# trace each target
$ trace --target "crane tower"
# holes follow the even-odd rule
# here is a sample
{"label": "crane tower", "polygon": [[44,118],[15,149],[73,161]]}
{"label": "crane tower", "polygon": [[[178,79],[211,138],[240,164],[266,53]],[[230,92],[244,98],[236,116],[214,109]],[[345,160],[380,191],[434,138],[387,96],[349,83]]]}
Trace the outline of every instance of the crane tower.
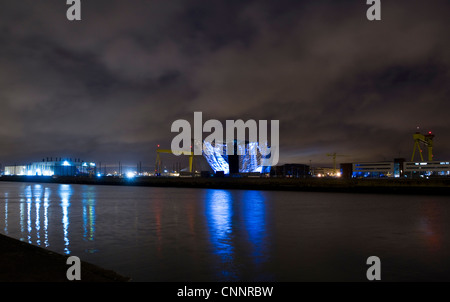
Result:
{"label": "crane tower", "polygon": [[420,146],[421,143],[425,145],[427,147],[428,155],[428,161],[433,161],[433,150],[432,152],[433,146],[433,138],[436,136],[430,131],[424,135],[417,131],[417,132],[413,134],[414,144],[413,152],[412,154],[411,161],[415,161],[414,160],[416,150],[418,148],[421,161],[424,161],[422,150]]}

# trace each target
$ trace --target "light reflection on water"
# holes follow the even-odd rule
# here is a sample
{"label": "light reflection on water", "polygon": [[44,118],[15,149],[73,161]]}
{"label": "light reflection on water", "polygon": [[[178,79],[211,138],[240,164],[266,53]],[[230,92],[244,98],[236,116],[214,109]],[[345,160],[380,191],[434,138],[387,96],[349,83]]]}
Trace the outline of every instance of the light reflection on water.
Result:
{"label": "light reflection on water", "polygon": [[[47,248],[59,245],[57,241],[61,237],[57,235],[62,235],[63,250],[56,251],[66,254],[71,254],[70,245],[70,225],[71,215],[70,210],[73,191],[72,185],[63,184],[59,185],[31,184],[20,184],[20,188],[15,197],[9,198],[11,192],[4,192],[4,229],[4,234],[10,235],[28,243]],[[82,190],[83,230],[84,228],[83,238],[93,242],[95,235],[95,200],[96,196],[95,188],[86,186]],[[53,205],[52,212],[52,221],[50,221],[49,209],[51,204]],[[19,229],[16,229],[17,225],[11,225],[10,220],[12,219],[18,223]],[[57,192],[57,198],[52,200],[52,190]],[[61,207],[59,213],[54,211],[57,204]],[[54,219],[59,215],[61,215],[60,224]],[[49,233],[54,234],[52,238],[49,237]],[[61,231],[61,234],[54,233]]]}
{"label": "light reflection on water", "polygon": [[[269,279],[268,274],[263,277],[261,269],[268,260],[268,252],[267,248],[268,232],[266,228],[266,215],[265,198],[263,193],[258,191],[243,191],[233,195],[230,191],[224,190],[205,190],[206,200],[206,218],[208,222],[209,238],[212,245],[214,254],[218,256],[220,261],[217,271],[219,280],[239,281],[243,276],[244,268],[236,258],[246,258],[253,263],[253,267],[256,271],[260,271],[260,275],[258,279]],[[246,244],[244,248],[241,247],[239,238],[245,239]]]}
{"label": "light reflection on water", "polygon": [[61,203],[60,203],[62,210],[62,222],[63,226],[64,242],[64,253],[66,254],[70,254],[69,245],[70,245],[69,238],[69,216],[70,198],[72,194],[72,190],[71,185],[61,184],[58,191],[60,197]]}
{"label": "light reflection on water", "polygon": [[366,260],[369,255],[377,255],[382,259],[385,280],[450,280],[450,261],[447,256],[450,251],[450,205],[447,197],[405,196],[279,192],[197,189],[118,187],[54,184],[10,183],[0,182],[0,231],[7,235],[56,252],[78,256],[82,259],[132,277],[136,281],[344,281],[365,281]]}
{"label": "light reflection on water", "polygon": [[83,209],[83,238],[88,241],[93,241],[95,234],[95,212],[96,192],[95,187],[90,186],[83,190],[82,194],[83,198],[82,197]]}
{"label": "light reflection on water", "polygon": [[236,269],[232,267],[234,263],[235,252],[233,242],[233,236],[232,219],[233,213],[232,208],[233,202],[232,197],[229,191],[221,190],[208,190],[206,196],[206,215],[208,222],[211,243],[214,247],[214,253],[220,257],[222,269],[220,273],[227,279],[236,280],[238,276],[236,274]]}
{"label": "light reflection on water", "polygon": [[244,191],[243,201],[243,207],[244,221],[246,226],[245,228],[248,234],[248,238],[251,243],[252,250],[252,258],[255,264],[261,264],[267,260],[267,244],[265,241],[267,236],[266,223],[266,211],[264,194],[259,191]]}

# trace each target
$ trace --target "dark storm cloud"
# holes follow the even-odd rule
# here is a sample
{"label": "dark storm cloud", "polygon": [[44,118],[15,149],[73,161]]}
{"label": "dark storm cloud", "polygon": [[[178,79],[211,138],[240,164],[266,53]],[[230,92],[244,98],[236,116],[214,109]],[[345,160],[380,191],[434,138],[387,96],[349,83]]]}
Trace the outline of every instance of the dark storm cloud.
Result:
{"label": "dark storm cloud", "polygon": [[292,162],[330,162],[325,153],[334,152],[351,155],[347,160],[380,160],[400,156],[409,158],[412,149],[412,132],[419,126],[436,132],[435,156],[450,159],[448,112],[450,52],[448,42],[448,1],[382,1],[382,22],[368,22],[365,15],[368,6],[362,1],[135,1],[82,1],[82,22],[68,22],[65,15],[67,7],[63,1],[2,1],[0,24],[0,120],[0,162],[37,159],[43,156],[64,156],[89,157],[95,160],[140,160],[153,163],[155,145],[159,143],[168,146],[174,134],[170,132],[171,123],[178,118],[192,120],[194,111],[203,111],[205,119],[280,119],[281,160]]}

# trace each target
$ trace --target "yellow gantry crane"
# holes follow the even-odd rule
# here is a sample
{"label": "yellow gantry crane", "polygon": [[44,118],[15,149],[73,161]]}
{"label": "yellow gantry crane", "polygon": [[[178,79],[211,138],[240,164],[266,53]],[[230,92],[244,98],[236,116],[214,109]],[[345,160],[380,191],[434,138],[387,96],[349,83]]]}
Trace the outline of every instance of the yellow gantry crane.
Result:
{"label": "yellow gantry crane", "polygon": [[424,135],[417,131],[413,136],[414,141],[415,141],[412,154],[411,161],[414,161],[415,154],[416,148],[417,150],[418,148],[421,161],[424,161],[422,150],[420,147],[420,143],[423,143],[426,147],[427,145],[428,153],[428,161],[433,161],[433,150],[432,152],[433,144],[433,139],[435,135],[430,131],[426,134]]}
{"label": "yellow gantry crane", "polygon": [[[168,149],[160,149],[158,144],[158,147],[155,153],[157,153],[155,167],[155,172],[161,174],[161,162],[160,153],[175,154],[177,155],[186,154],[186,151],[177,150],[173,152],[172,150]],[[193,160],[194,154],[195,153],[191,152],[187,155],[189,155],[189,172],[192,173],[193,169]]]}

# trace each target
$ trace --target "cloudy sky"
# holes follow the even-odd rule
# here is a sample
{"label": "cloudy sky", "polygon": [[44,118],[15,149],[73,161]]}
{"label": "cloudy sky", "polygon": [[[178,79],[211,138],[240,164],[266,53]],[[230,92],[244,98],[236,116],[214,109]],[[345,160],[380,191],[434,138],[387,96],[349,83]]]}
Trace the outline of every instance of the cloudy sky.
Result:
{"label": "cloudy sky", "polygon": [[365,0],[334,1],[320,0],[174,0],[82,1],[82,20],[70,22],[66,19],[67,4],[61,0],[0,0],[0,163],[8,164],[37,161],[45,157],[70,157],[109,163],[119,162],[134,164],[138,161],[150,166],[154,164],[156,144],[169,148],[175,134],[170,131],[171,123],[178,119],[193,120],[193,111],[202,111],[204,119],[280,120],[280,162],[332,165],[326,153],[348,154],[337,161],[375,161],[403,157],[410,159],[413,147],[412,135],[419,125],[421,132],[432,131],[436,134],[434,152],[437,160],[450,160],[450,77],[449,0],[413,0],[382,1],[381,21],[367,21],[366,14],[368,7]]}

